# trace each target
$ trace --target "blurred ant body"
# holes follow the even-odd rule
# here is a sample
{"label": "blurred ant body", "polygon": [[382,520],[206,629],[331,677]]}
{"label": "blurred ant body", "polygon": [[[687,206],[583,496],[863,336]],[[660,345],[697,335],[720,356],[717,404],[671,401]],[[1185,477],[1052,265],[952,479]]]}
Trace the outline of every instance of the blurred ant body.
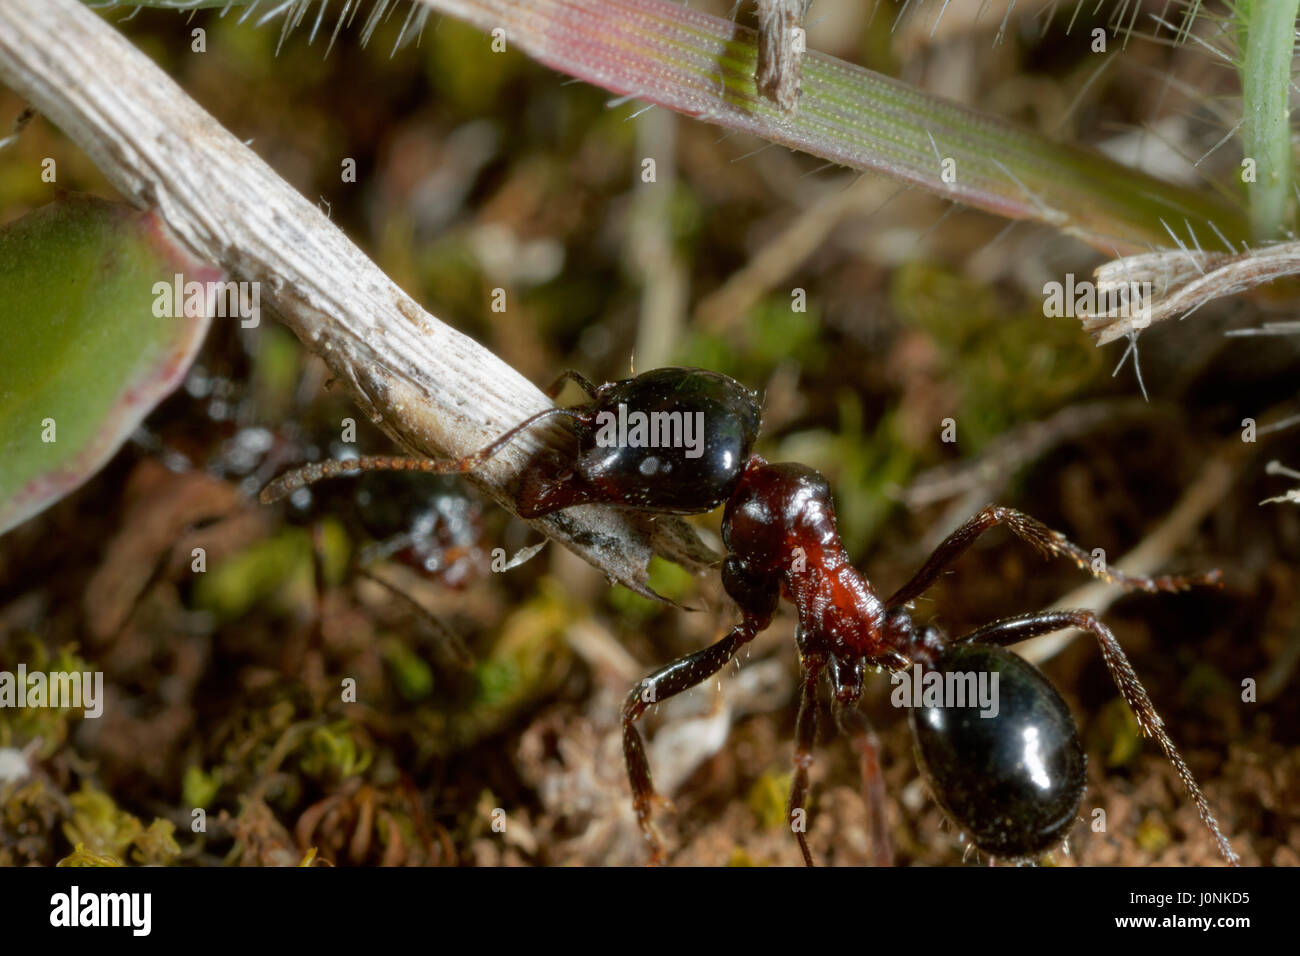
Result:
{"label": "blurred ant body", "polygon": [[[942,678],[987,674],[999,693],[991,713],[945,701],[913,701],[909,714],[919,764],[938,802],[980,850],[1016,862],[1036,859],[1066,839],[1084,793],[1086,760],[1070,710],[1042,672],[1003,646],[1064,628],[1087,630],[1097,638],[1110,674],[1144,731],[1157,739],[1229,864],[1238,860],[1114,635],[1090,610],[1046,611],[998,620],[955,639],[912,621],[908,607],[986,531],[1001,524],[1044,554],[1068,557],[1084,570],[1132,590],[1176,591],[1217,581],[1217,572],[1193,577],[1139,577],[1094,567],[1090,554],[1022,512],[995,506],[985,508],[942,542],[912,579],[883,601],[850,561],[839,538],[829,484],[818,472],[797,463],[769,463],[751,452],[761,419],[758,395],[725,376],[702,369],[665,368],[597,387],[568,371],[550,389],[572,378],[589,394],[586,405],[540,411],[473,455],[453,461],[376,457],[317,463],[281,476],[263,491],[263,501],[273,501],[314,480],[358,471],[413,470],[446,474],[473,470],[530,425],[557,415],[571,419],[579,444],[574,454],[543,451],[525,466],[516,493],[517,513],[531,519],[578,503],[602,503],[652,512],[701,513],[724,503],[722,583],[741,611],[741,621],[719,642],[659,668],[630,691],[622,710],[623,744],[636,815],[657,864],[665,858],[651,815],[656,796],[637,719],[650,707],[709,679],[770,623],[782,595],[794,605],[803,682],[796,727],[795,773],[787,810],[792,819],[803,817],[816,732],[817,689],[825,675],[833,693],[831,711],[860,754],[864,789],[873,814],[877,860],[889,861],[882,782],[873,732],[858,706],[867,669],[927,671]],[[608,426],[635,420],[647,426],[611,444]],[[703,429],[692,447],[659,439],[686,436],[692,415]],[[813,864],[802,826],[795,831],[806,864]]]}
{"label": "blurred ant body", "polygon": [[[455,479],[416,480],[410,474],[367,474],[344,491],[305,489],[292,496],[288,516],[292,522],[311,525],[324,514],[340,517],[352,538],[366,543],[357,557],[361,569],[383,560],[392,560],[412,568],[426,578],[451,589],[462,589],[489,573],[490,559],[485,546],[484,503]],[[133,438],[138,445],[173,471],[201,470],[252,494],[281,469],[321,454],[338,456],[351,454],[351,445],[337,440],[323,424],[269,423],[266,409],[260,409],[252,390],[238,379],[196,363],[187,376],[184,389]],[[191,427],[195,413],[207,419],[210,428],[200,431]],[[242,349],[235,353],[237,361],[249,361]]]}
{"label": "blurred ant body", "polygon": [[[416,570],[422,576],[454,590],[462,589],[489,574],[490,559],[486,543],[482,501],[466,493],[464,486],[449,479],[417,481],[415,475],[374,473],[360,477],[352,494],[341,503],[349,527],[372,540],[358,555],[359,565],[364,568],[384,560],[393,560]],[[332,511],[330,500],[312,505],[311,512]]]}

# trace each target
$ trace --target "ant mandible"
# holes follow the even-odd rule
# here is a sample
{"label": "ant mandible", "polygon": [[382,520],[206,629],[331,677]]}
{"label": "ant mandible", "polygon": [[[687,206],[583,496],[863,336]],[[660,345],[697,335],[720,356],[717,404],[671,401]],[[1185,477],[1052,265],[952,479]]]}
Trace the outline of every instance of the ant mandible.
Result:
{"label": "ant mandible", "polygon": [[[875,735],[858,706],[867,669],[928,671],[944,680],[987,675],[999,693],[993,713],[943,700],[913,701],[908,713],[920,768],[939,804],[979,849],[998,859],[1032,861],[1063,842],[1075,822],[1085,787],[1086,758],[1068,706],[1042,672],[1004,646],[1062,629],[1077,628],[1095,636],[1111,676],[1144,732],[1156,739],[1230,865],[1238,859],[1115,636],[1092,611],[1044,611],[997,620],[952,640],[934,625],[915,625],[907,608],[983,534],[1001,524],[1046,556],[1063,556],[1103,580],[1135,590],[1173,592],[1218,581],[1218,572],[1182,577],[1144,577],[1095,566],[1090,554],[1028,515],[991,504],[947,537],[910,580],[883,601],[849,559],[839,538],[829,483],[820,473],[797,463],[769,463],[751,452],[761,420],[758,395],[727,376],[699,368],[661,368],[597,387],[573,371],[564,373],[549,390],[553,396],[568,378],[578,383],[591,399],[582,406],[550,408],[528,418],[476,453],[451,461],[374,456],[309,464],[275,479],[261,494],[267,503],[319,479],[360,471],[393,470],[458,473],[472,471],[530,426],[557,415],[571,419],[578,440],[576,453],[540,452],[523,470],[516,493],[517,513],[531,519],[580,503],[603,503],[651,512],[703,513],[724,503],[722,583],[742,618],[720,641],[654,671],[631,690],[621,710],[623,745],[636,816],[656,864],[664,861],[663,845],[651,817],[657,798],[637,720],[649,708],[709,679],[770,624],[782,595],[794,605],[803,676],[788,817],[804,813],[815,739],[818,689],[824,675],[831,686],[833,718],[860,754],[863,784],[875,824],[876,857],[890,859]],[[814,863],[802,827],[794,830],[806,864]]]}

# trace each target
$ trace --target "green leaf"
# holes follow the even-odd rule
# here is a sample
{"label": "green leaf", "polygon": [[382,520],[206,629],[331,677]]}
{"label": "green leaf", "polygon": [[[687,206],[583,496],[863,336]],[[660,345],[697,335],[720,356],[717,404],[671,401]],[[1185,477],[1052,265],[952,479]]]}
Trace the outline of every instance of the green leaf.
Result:
{"label": "green leaf", "polygon": [[155,214],[88,196],[65,196],[0,230],[0,405],[0,534],[27,519],[74,490],[104,465],[151,409],[182,380],[211,322],[206,302],[200,315],[155,315],[155,305],[161,305],[157,282],[172,289],[178,273],[188,282],[213,282],[223,278],[218,269],[194,260],[176,244]]}

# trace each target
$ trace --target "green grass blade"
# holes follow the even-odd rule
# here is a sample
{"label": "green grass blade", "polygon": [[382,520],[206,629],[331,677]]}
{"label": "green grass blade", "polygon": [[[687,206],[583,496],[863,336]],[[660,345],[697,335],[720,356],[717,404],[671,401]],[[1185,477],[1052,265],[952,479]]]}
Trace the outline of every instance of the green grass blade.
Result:
{"label": "green grass blade", "polygon": [[[1217,198],[1158,180],[1088,149],[1059,144],[1002,120],[938,98],[896,80],[812,50],[803,59],[802,91],[797,111],[788,116],[755,91],[756,34],[749,29],[666,0],[418,0],[428,7],[466,20],[487,31],[502,27],[507,40],[540,62],[614,92],[630,95],[730,129],[741,130],[851,167],[883,173],[962,203],[1013,218],[1037,219],[1075,235],[1106,251],[1170,245],[1170,229],[1190,245],[1223,249],[1218,234],[1235,241],[1248,235],[1244,214]],[[945,159],[951,160],[952,182],[945,178]]]}
{"label": "green grass blade", "polygon": [[1242,141],[1244,158],[1255,162],[1255,182],[1247,182],[1251,231],[1256,240],[1279,239],[1292,218],[1293,162],[1288,100],[1297,16],[1300,0],[1239,0],[1234,11],[1244,52],[1240,69],[1243,97]]}
{"label": "green grass blade", "polygon": [[[1188,247],[1227,250],[1222,238],[1235,242],[1251,235],[1244,212],[1212,195],[1162,181],[1089,149],[1057,143],[1029,130],[933,96],[897,80],[812,50],[803,57],[802,91],[797,110],[788,115],[756,92],[757,41],[755,31],[668,0],[411,0],[433,10],[462,19],[488,32],[503,30],[506,44],[553,68],[596,85],[731,129],[742,131],[857,169],[882,173],[955,201],[1008,217],[1041,221],[1077,236],[1108,254],[1171,246],[1171,232]],[[175,6],[192,0],[118,0],[128,6]],[[295,6],[282,14],[288,18],[300,12]]]}

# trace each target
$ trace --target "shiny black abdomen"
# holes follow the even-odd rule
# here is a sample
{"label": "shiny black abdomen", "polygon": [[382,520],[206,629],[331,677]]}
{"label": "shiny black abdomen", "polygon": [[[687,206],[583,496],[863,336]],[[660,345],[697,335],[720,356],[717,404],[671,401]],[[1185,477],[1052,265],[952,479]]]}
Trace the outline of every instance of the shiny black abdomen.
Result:
{"label": "shiny black abdomen", "polygon": [[919,763],[938,802],[980,849],[1002,859],[1034,859],[1059,844],[1075,821],[1085,784],[1086,761],[1070,711],[1056,690],[1040,671],[1013,653],[997,646],[952,644],[945,647],[934,667],[939,672],[998,673],[996,717],[981,717],[979,707],[912,707],[910,714]]}

